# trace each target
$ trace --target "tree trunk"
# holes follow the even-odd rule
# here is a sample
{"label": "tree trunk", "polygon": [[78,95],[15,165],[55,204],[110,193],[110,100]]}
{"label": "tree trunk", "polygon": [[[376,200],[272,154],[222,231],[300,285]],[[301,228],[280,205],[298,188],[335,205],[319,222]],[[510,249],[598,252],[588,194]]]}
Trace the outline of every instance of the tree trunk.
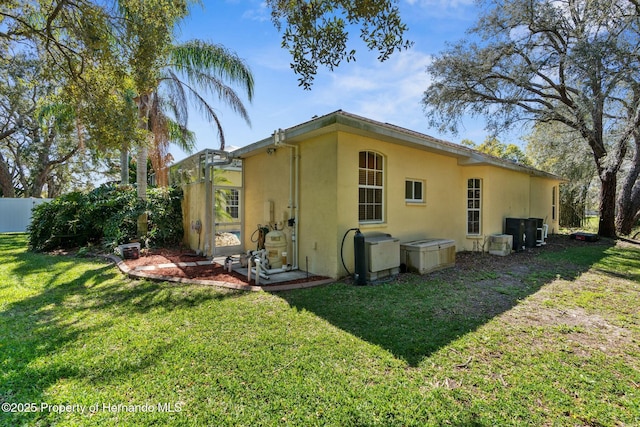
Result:
{"label": "tree trunk", "polygon": [[615,217],[616,195],[617,176],[616,171],[605,170],[600,173],[601,186],[600,199],[600,205],[599,209],[600,213],[600,218],[598,234],[603,237],[616,238]]}
{"label": "tree trunk", "polygon": [[12,198],[15,197],[15,189],[13,185],[13,180],[8,166],[4,158],[0,152],[0,190],[2,193],[1,197],[8,197]]}
{"label": "tree trunk", "polygon": [[[621,196],[618,201],[618,210],[616,218],[616,227],[618,232],[623,235],[629,235],[638,220],[640,216],[640,181],[624,183]],[[625,181],[629,180],[628,176]],[[631,186],[630,190],[627,186]]]}
{"label": "tree trunk", "polygon": [[572,188],[566,188],[567,186],[560,187],[560,226],[565,227],[572,227],[577,228],[583,225],[585,206],[585,198],[582,191],[580,189]]}
{"label": "tree trunk", "polygon": [[49,175],[49,171],[48,169],[45,171],[40,171],[34,178],[31,187],[28,192],[28,196],[37,198],[41,198],[42,196],[44,186],[48,179]]}
{"label": "tree trunk", "polygon": [[616,225],[617,231],[623,235],[629,235],[631,232],[640,214],[640,183],[638,179],[640,175],[640,136],[635,136],[635,150],[628,173],[625,178],[619,195],[617,204]]}
{"label": "tree trunk", "polygon": [[[147,190],[147,166],[148,150],[146,146],[140,145],[137,149],[137,162],[136,169],[137,177],[136,181],[138,198],[146,202],[147,198],[146,192]],[[148,233],[148,218],[145,212],[138,217],[137,224],[137,233],[138,237],[142,237]]]}
{"label": "tree trunk", "polygon": [[129,185],[129,151],[123,147],[120,152],[121,177],[121,185]]}
{"label": "tree trunk", "polygon": [[[137,146],[136,180],[137,190],[137,195],[140,200],[146,201],[147,197],[146,193],[147,189],[147,163],[148,157],[147,140]],[[138,110],[138,125],[140,128],[148,131],[149,116],[149,94],[143,94],[136,99]],[[147,234],[148,230],[148,218],[145,212],[137,218],[137,236],[141,237]]]}

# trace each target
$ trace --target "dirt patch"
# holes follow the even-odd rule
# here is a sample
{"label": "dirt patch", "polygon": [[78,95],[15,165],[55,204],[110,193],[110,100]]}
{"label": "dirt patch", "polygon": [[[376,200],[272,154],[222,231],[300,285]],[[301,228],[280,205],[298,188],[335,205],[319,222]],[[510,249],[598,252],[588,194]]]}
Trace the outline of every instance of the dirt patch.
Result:
{"label": "dirt patch", "polygon": [[462,271],[477,270],[497,271],[527,274],[539,263],[538,256],[543,253],[561,252],[572,247],[597,246],[610,246],[614,244],[611,240],[605,239],[594,242],[587,242],[571,239],[566,235],[550,235],[546,241],[546,245],[540,247],[528,248],[522,251],[514,252],[510,255],[504,257],[500,256],[491,255],[486,252],[482,253],[476,252],[458,252],[456,255],[456,269]]}
{"label": "dirt patch", "polygon": [[[615,243],[609,239],[595,242],[576,241],[565,235],[553,235],[547,240],[547,244],[541,247],[530,248],[504,257],[477,252],[460,252],[456,254],[456,263],[454,267],[429,274],[426,278],[454,285],[455,291],[465,295],[466,303],[455,308],[457,314],[462,314],[469,318],[490,318],[501,314],[521,304],[523,300],[536,293],[545,285],[557,279],[574,280],[586,268],[569,263],[559,264],[548,254],[559,253],[573,247],[595,246],[610,247]],[[442,316],[447,317],[452,315],[444,309]],[[546,319],[551,323],[557,320],[550,317]],[[539,319],[544,322],[544,316]],[[406,281],[413,281],[410,277]]]}

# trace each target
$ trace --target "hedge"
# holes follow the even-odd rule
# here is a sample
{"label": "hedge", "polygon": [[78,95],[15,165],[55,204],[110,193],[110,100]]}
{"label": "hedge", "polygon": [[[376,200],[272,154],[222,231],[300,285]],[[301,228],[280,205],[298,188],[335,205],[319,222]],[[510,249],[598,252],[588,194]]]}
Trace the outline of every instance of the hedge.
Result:
{"label": "hedge", "polygon": [[[147,247],[168,246],[178,244],[183,238],[181,202],[182,190],[178,188],[152,188],[147,191],[147,202],[138,199],[136,189],[130,186],[103,185],[90,192],[73,192],[59,197],[48,203],[40,204],[34,208],[31,223],[28,229],[30,250],[39,251],[85,246],[89,244],[102,244],[108,247],[112,247],[138,239]],[[146,212],[148,216],[149,225],[147,234],[137,239],[137,217]]]}

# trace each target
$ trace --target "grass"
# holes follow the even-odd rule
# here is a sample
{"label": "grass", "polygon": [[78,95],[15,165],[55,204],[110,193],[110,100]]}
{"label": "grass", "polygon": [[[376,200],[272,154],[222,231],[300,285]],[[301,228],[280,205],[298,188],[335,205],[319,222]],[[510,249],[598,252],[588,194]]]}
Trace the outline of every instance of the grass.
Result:
{"label": "grass", "polygon": [[432,425],[485,426],[502,425],[615,426],[640,424],[640,249],[629,246],[598,245],[567,248],[564,252],[536,256],[534,269],[511,271],[449,271],[423,277],[413,276],[375,286],[357,287],[343,283],[283,293],[242,293],[197,286],[126,280],[113,266],[91,259],[28,253],[24,235],[0,235],[0,402],[10,404],[0,415],[0,425],[60,426],[115,425],[326,425],[345,426]]}

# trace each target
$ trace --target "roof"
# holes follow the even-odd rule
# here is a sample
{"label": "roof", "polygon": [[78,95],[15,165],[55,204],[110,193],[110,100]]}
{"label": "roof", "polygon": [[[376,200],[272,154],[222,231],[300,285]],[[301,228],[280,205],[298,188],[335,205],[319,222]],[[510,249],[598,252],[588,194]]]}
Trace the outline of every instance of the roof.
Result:
{"label": "roof", "polygon": [[[323,116],[315,117],[311,120],[283,130],[278,130],[288,144],[295,144],[311,137],[339,130],[379,139],[400,145],[456,158],[460,166],[470,166],[489,165],[520,172],[534,176],[560,180],[565,180],[556,175],[511,161],[486,154],[473,149],[391,124],[380,122],[343,111],[339,110]],[[258,154],[275,145],[274,135],[233,151],[233,156],[237,158],[245,158]]]}

